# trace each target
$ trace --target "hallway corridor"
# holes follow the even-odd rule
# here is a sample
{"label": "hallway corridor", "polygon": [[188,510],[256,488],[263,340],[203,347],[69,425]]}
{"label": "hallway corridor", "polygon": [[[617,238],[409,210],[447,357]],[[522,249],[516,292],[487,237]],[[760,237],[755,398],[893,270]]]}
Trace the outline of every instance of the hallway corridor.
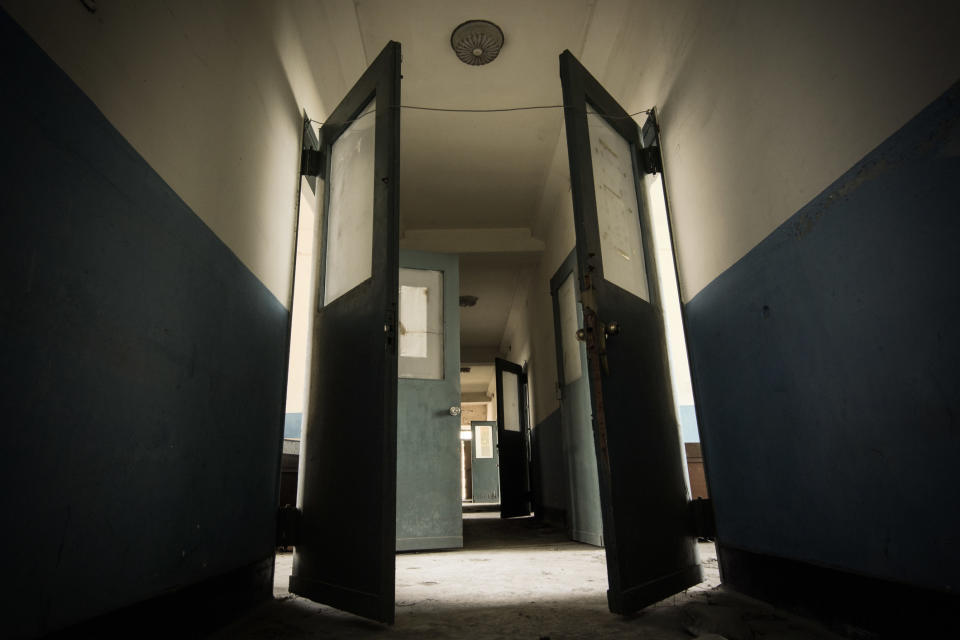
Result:
{"label": "hallway corridor", "polygon": [[396,624],[389,628],[289,594],[286,584],[292,568],[292,554],[278,555],[273,601],[262,605],[215,634],[213,638],[517,638],[530,639],[615,638],[688,639],[692,637],[738,640],[773,638],[790,640],[827,639],[835,636],[763,604],[721,589],[713,543],[699,544],[707,581],[694,589],[665,600],[635,616],[621,617],[608,612],[605,594],[607,577],[603,549],[570,541],[564,531],[529,518],[501,520],[497,512],[468,510],[464,516],[464,550],[442,552],[406,553],[397,555]]}

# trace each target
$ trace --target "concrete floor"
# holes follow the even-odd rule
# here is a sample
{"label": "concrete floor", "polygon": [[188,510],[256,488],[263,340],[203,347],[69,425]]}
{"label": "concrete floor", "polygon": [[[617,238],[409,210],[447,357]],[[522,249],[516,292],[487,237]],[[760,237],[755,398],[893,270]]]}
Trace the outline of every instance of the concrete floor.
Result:
{"label": "concrete floor", "polygon": [[565,532],[529,518],[500,520],[496,512],[467,512],[464,519],[464,549],[455,551],[398,554],[396,568],[396,623],[390,628],[290,594],[286,587],[292,566],[292,553],[277,555],[274,600],[259,606],[212,637],[217,638],[526,638],[533,640],[579,638],[620,638],[730,640],[784,639],[789,640],[839,638],[816,625],[722,588],[713,543],[698,544],[707,579],[701,585],[662,601],[633,616],[617,616],[608,612],[605,594],[607,583],[604,550],[567,540]]}

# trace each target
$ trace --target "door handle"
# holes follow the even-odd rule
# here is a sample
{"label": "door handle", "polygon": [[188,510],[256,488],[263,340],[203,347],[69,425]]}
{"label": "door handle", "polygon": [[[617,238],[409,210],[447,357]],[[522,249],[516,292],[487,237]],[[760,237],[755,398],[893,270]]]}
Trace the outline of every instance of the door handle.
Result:
{"label": "door handle", "polygon": [[449,414],[452,416],[460,416],[462,411],[460,406],[451,406],[449,409]]}
{"label": "door handle", "polygon": [[[610,337],[619,335],[620,331],[619,321],[613,321],[608,323],[604,327],[604,331],[605,337]],[[576,337],[578,341],[586,341],[586,334],[585,330],[581,328],[576,331]]]}

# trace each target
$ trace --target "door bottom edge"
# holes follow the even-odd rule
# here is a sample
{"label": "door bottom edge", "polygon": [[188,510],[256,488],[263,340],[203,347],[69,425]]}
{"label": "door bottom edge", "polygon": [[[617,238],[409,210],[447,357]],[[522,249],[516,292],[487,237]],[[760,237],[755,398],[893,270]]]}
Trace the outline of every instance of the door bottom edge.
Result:
{"label": "door bottom edge", "polygon": [[396,543],[396,552],[451,549],[463,548],[463,537],[461,536],[422,537],[402,538],[397,538]]}
{"label": "door bottom edge", "polygon": [[702,582],[703,574],[701,564],[689,566],[675,572],[636,586],[616,592],[612,589],[607,591],[608,604],[610,612],[620,614],[630,614]]}
{"label": "door bottom edge", "polygon": [[291,575],[289,585],[290,592],[322,604],[373,620],[387,624],[394,624],[394,598],[393,589],[389,594],[379,594],[352,589],[297,575]]}

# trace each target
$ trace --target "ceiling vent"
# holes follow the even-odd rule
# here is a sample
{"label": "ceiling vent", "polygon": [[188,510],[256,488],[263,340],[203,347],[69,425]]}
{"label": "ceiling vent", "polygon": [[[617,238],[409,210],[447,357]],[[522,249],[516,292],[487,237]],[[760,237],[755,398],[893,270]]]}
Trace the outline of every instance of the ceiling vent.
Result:
{"label": "ceiling vent", "polygon": [[472,20],[459,25],[453,32],[451,36],[451,46],[460,60],[467,64],[474,65],[484,65],[489,63],[497,57],[504,43],[504,36],[502,30],[494,23],[484,20]]}

